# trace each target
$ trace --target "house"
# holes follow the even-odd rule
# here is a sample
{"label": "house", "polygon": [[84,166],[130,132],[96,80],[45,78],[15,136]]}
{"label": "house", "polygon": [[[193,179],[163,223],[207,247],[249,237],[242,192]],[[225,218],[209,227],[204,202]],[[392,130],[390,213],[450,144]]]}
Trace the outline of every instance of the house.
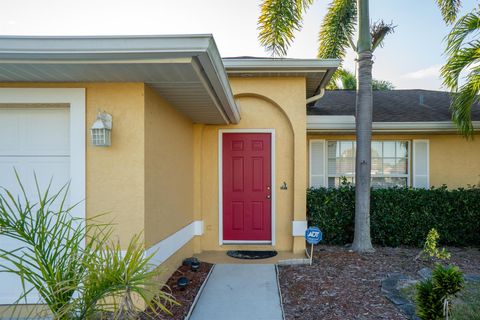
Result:
{"label": "house", "polygon": [[[424,188],[446,185],[450,188],[463,187],[480,184],[480,144],[478,139],[467,140],[457,133],[457,129],[451,121],[450,96],[448,92],[420,90],[373,91],[372,158],[372,187],[404,186]],[[309,187],[328,187],[337,186],[343,177],[353,183],[355,147],[355,91],[326,91],[323,98],[307,108],[307,125],[309,152]],[[472,117],[474,130],[480,129],[480,105],[476,104],[472,109]]]}
{"label": "house", "polygon": [[[115,222],[115,236],[124,246],[133,235],[143,231],[146,252],[155,254],[153,262],[172,271],[184,258],[203,251],[224,251],[232,249],[272,249],[300,253],[305,249],[304,232],[306,228],[306,189],[310,186],[335,186],[343,176],[351,180],[354,173],[354,111],[355,93],[323,90],[339,64],[339,60],[240,58],[222,59],[211,35],[179,35],[170,36],[78,37],[0,37],[0,185],[16,192],[13,166],[18,170],[29,192],[34,192],[33,174],[35,170],[43,188],[52,176],[54,189],[71,180],[70,203],[80,202],[71,214],[84,219],[109,211],[108,221]],[[453,187],[478,183],[480,149],[477,140],[467,141],[458,135],[449,120],[448,96],[443,93],[424,91],[394,91],[374,93],[373,184],[377,186],[404,185],[420,187],[447,184]],[[0,304],[10,304],[21,294],[21,285],[14,276],[0,274]],[[104,126],[108,135],[105,141],[90,129]],[[0,243],[7,248],[14,248],[15,244],[3,239]],[[29,304],[39,301],[32,294]]]}
{"label": "house", "polygon": [[[34,192],[33,171],[39,177],[41,186],[45,187],[51,177],[54,189],[71,180],[70,204],[83,200],[71,213],[78,217],[91,217],[109,211],[108,221],[115,222],[115,236],[124,246],[135,233],[143,232],[147,253],[155,253],[154,262],[172,271],[187,257],[202,251],[250,248],[274,248],[279,251],[302,252],[306,246],[303,237],[306,224],[307,154],[306,144],[307,130],[306,100],[319,95],[338,66],[339,60],[222,59],[211,35],[182,35],[172,36],[84,37],[0,37],[0,185],[16,192],[13,166],[18,170],[27,189]],[[23,289],[15,276],[0,274],[0,304],[13,303]],[[90,137],[91,128],[110,127],[111,120],[110,142],[98,147],[101,136]],[[15,244],[4,240],[0,242],[5,248],[14,248]],[[39,298],[31,295],[28,302],[35,303]]]}

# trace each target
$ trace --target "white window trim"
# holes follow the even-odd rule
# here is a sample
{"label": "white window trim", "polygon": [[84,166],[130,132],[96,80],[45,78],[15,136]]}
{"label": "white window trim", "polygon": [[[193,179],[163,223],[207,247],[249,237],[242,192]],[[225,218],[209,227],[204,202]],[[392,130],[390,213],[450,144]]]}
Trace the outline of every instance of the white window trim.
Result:
{"label": "white window trim", "polygon": [[[275,129],[219,129],[218,134],[218,194],[219,208],[218,212],[219,218],[219,245],[232,244],[270,244],[275,247],[276,240],[275,233],[276,199],[275,166],[276,161],[275,154]],[[271,133],[271,210],[271,241],[225,241],[223,238],[223,133]]]}
{"label": "white window trim", "polygon": [[[372,142],[375,141],[386,142],[390,141],[391,142],[407,142],[407,172],[406,174],[402,174],[384,175],[385,174],[372,176],[373,177],[381,177],[379,178],[391,177],[406,178],[407,182],[406,187],[411,187],[411,167],[411,163],[410,163],[412,155],[411,150],[412,140],[400,139],[382,139],[380,140],[372,140]],[[383,156],[382,159],[384,158]],[[390,157],[385,157],[388,158]]]}
{"label": "white window trim", "polygon": [[[415,139],[413,140],[412,141],[412,151],[413,149],[413,144],[417,142],[425,142],[427,145],[427,176],[426,174],[427,182],[427,188],[430,188],[430,150],[429,139]],[[416,174],[416,169],[415,165],[416,161],[415,162],[416,158],[414,160],[412,157],[412,170],[411,174],[412,178],[412,186],[415,187],[417,186],[415,178]],[[415,153],[414,155],[413,153],[413,157],[416,157]]]}
{"label": "white window trim", "polygon": [[[333,142],[344,141],[356,141],[354,140],[340,140],[314,139],[310,139],[309,144],[309,186],[312,187],[312,176],[313,178],[312,169],[312,144],[317,141],[323,141],[324,145],[324,152],[323,150],[324,158],[324,178],[323,187],[328,187],[328,177],[334,177],[338,178],[341,177],[355,177],[355,174],[351,175],[329,175],[328,170],[328,142],[335,141]],[[420,141],[418,140],[394,139],[383,139],[379,140],[371,140],[384,142],[385,141],[404,142],[408,142],[407,168],[407,174],[401,175],[376,175],[371,177],[398,177],[407,179],[407,187],[410,187],[414,185],[414,180],[412,183],[412,177],[415,171],[412,165],[412,157],[414,156],[412,153],[413,141]],[[428,140],[424,140],[428,142]]]}
{"label": "white window trim", "polygon": [[73,216],[80,218],[85,218],[85,191],[86,187],[85,144],[85,121],[86,111],[85,88],[0,88],[0,103],[69,103],[70,125],[70,177],[71,181],[70,188],[70,196],[73,204],[78,203],[71,212]]}
{"label": "white window trim", "polygon": [[327,168],[328,170],[326,158],[327,160],[328,156],[326,153],[327,149],[326,148],[327,141],[324,139],[310,139],[309,144],[309,187],[312,187],[312,176],[313,178],[312,169],[312,162],[313,164],[312,158],[312,154],[313,154],[312,150],[312,146],[314,142],[317,142],[322,141],[324,146],[323,150],[324,162],[323,160],[324,166],[324,173],[323,175],[324,177],[322,186],[325,187],[327,186]]}

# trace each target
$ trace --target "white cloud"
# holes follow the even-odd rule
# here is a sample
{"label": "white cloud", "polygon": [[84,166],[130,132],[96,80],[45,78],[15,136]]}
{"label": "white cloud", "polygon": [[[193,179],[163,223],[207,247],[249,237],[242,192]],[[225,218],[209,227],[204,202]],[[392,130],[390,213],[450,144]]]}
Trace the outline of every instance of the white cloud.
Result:
{"label": "white cloud", "polygon": [[440,75],[440,71],[441,65],[434,65],[429,67],[421,69],[420,69],[416,71],[405,74],[402,76],[403,78],[414,79],[438,78]]}

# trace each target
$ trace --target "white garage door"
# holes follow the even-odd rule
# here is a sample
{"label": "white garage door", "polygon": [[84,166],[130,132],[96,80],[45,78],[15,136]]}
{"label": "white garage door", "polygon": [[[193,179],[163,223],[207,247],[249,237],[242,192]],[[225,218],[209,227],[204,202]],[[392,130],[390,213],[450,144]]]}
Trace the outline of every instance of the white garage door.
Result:
{"label": "white garage door", "polygon": [[[53,190],[57,190],[70,179],[70,133],[69,108],[65,106],[51,105],[47,106],[29,107],[0,107],[0,186],[7,188],[15,194],[19,193],[19,187],[14,174],[14,168],[17,170],[29,196],[35,202],[36,190],[34,180],[34,171],[43,190],[53,177],[52,184]],[[22,289],[20,282],[15,275],[0,273],[0,304],[8,304],[13,302],[20,296]],[[12,249],[17,246],[15,242],[0,236],[0,247]],[[33,293],[29,298],[29,303],[38,303],[38,297]]]}

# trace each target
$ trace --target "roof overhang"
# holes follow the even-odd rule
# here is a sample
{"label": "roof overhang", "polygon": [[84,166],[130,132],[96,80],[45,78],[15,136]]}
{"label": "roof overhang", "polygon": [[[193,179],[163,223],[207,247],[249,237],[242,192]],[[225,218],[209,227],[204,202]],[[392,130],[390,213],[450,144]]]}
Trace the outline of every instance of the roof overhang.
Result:
{"label": "roof overhang", "polygon": [[23,37],[12,36],[0,37],[0,82],[142,82],[154,89],[177,109],[196,123],[221,124],[238,123],[240,117],[219,52],[211,35],[169,35],[165,36],[124,36],[74,37]]}
{"label": "roof overhang", "polygon": [[[454,123],[450,121],[441,121],[437,122],[372,122],[372,132],[375,133],[436,133],[458,133],[458,130]],[[307,116],[307,132],[310,133],[335,134],[354,134],[356,129],[355,126],[355,116]],[[475,131],[480,131],[480,121],[473,121],[473,126]]]}
{"label": "roof overhang", "polygon": [[335,71],[340,65],[341,60],[335,59],[296,59],[264,58],[258,59],[252,58],[229,58],[222,60],[229,76],[234,77],[306,77],[306,97],[307,99],[319,94],[321,89],[325,88]]}

